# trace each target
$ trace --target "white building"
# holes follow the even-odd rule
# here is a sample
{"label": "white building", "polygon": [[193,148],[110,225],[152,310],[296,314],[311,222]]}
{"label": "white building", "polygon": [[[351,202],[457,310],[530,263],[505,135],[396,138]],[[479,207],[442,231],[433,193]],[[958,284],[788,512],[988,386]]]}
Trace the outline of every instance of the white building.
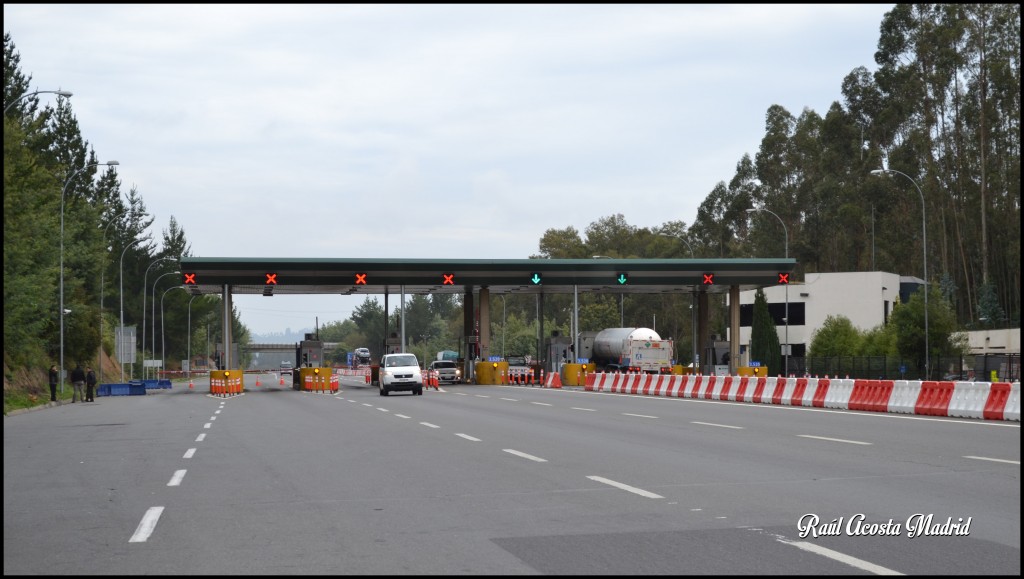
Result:
{"label": "white building", "polygon": [[[787,354],[785,345],[790,344],[789,356],[804,357],[816,330],[821,327],[828,316],[845,316],[858,330],[867,331],[886,323],[897,301],[905,304],[924,282],[919,278],[883,272],[840,272],[836,273],[808,273],[804,281],[762,288],[769,306],[769,311],[775,320],[783,355]],[[972,354],[1020,354],[1020,328],[1005,330],[984,330],[967,332]],[[740,292],[740,365],[747,365],[755,291]],[[786,323],[788,302],[788,328]]]}

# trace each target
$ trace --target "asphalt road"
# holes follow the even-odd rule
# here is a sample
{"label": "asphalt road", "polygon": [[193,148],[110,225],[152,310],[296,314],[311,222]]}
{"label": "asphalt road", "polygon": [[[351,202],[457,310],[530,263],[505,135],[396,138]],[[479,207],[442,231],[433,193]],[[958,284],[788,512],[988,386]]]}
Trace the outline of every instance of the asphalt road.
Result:
{"label": "asphalt road", "polygon": [[[69,404],[8,417],[4,421],[4,574],[428,574],[432,575],[929,574],[1020,574],[1020,423],[924,417],[508,386],[447,385],[419,396],[402,393],[380,398],[376,389],[345,380],[338,395],[295,392],[269,375],[242,395],[227,399],[208,396],[205,381],[132,397],[100,397],[95,404]],[[915,515],[930,516],[932,535],[914,536]],[[959,535],[940,528],[947,520],[961,525]]]}

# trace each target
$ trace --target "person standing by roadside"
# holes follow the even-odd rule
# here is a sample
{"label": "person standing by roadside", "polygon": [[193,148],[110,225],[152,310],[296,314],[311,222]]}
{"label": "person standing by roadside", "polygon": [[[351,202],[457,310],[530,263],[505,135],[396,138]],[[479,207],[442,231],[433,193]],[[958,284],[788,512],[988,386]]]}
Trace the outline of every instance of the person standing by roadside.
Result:
{"label": "person standing by roadside", "polygon": [[59,381],[59,371],[57,365],[53,364],[49,371],[49,387],[50,391],[51,401],[57,401],[56,395],[57,385]]}
{"label": "person standing by roadside", "polygon": [[73,395],[72,404],[80,400],[84,401],[83,392],[83,386],[85,385],[86,377],[84,370],[81,368],[80,363],[76,363],[76,367],[72,370],[70,378],[73,386]]}
{"label": "person standing by roadside", "polygon": [[87,366],[86,369],[86,396],[85,401],[94,402],[95,391],[97,383],[96,375],[92,368]]}

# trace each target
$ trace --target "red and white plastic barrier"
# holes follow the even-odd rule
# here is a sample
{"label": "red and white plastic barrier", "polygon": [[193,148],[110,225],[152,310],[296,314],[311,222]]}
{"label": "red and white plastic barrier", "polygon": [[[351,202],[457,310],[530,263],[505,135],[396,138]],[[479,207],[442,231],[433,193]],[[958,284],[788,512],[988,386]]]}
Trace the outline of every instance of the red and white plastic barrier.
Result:
{"label": "red and white plastic barrier", "polygon": [[[586,391],[646,395],[769,404],[922,415],[1020,421],[1020,383],[956,382],[818,378],[631,374],[627,373],[593,373],[586,376],[584,387]],[[545,383],[545,387],[562,387],[557,373],[552,372]]]}

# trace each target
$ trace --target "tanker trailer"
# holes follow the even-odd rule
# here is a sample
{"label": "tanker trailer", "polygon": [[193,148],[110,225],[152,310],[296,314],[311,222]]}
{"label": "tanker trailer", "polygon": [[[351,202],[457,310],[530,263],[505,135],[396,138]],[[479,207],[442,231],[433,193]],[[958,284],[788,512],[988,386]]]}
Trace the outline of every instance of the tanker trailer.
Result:
{"label": "tanker trailer", "polygon": [[608,328],[597,333],[593,339],[590,356],[598,371],[667,374],[671,372],[673,349],[673,340],[663,340],[657,332],[648,328]]}

